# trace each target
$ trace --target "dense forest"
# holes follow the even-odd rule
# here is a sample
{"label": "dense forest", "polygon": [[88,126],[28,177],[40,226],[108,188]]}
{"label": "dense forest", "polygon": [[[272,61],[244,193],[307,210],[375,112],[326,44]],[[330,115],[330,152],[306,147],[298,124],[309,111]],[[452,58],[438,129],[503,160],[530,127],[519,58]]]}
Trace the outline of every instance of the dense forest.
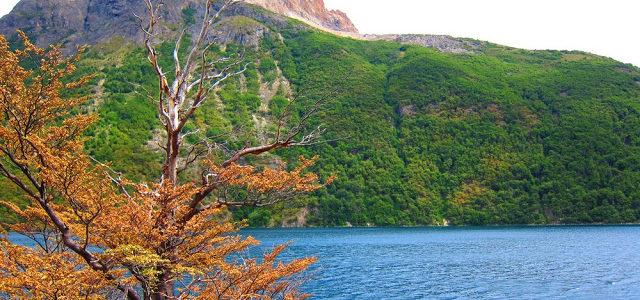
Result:
{"label": "dense forest", "polygon": [[[285,27],[262,22],[243,16],[229,16],[225,23],[250,36],[260,27],[267,31],[256,46],[230,43],[214,51],[226,55],[244,55],[248,70],[217,91],[217,98],[198,111],[190,130],[201,129],[189,138],[193,141],[241,128],[237,144],[268,138],[280,114],[294,94],[309,95],[293,105],[301,113],[314,97],[333,97],[329,106],[312,120],[310,126],[324,125],[329,142],[312,147],[283,150],[276,156],[254,157],[252,162],[268,165],[296,161],[298,156],[321,155],[313,170],[325,177],[335,173],[339,178],[329,187],[314,194],[269,208],[233,208],[233,219],[247,219],[250,226],[370,226],[436,225],[626,223],[640,221],[640,98],[640,68],[583,52],[521,50],[480,41],[472,53],[445,53],[424,47],[383,41],[361,41],[320,32],[290,20]],[[161,158],[153,137],[159,134],[155,111],[144,94],[153,91],[157,80],[142,48],[116,38],[91,47],[80,62],[78,75],[97,74],[82,92],[95,97],[84,109],[97,112],[101,119],[90,131],[85,148],[96,159],[107,162],[130,178],[152,180]],[[0,197],[24,204],[19,192],[6,182],[0,180]],[[159,46],[166,72],[171,73],[173,42],[168,41]],[[0,207],[2,222],[14,219]],[[192,19],[193,11],[183,10],[186,22]]]}

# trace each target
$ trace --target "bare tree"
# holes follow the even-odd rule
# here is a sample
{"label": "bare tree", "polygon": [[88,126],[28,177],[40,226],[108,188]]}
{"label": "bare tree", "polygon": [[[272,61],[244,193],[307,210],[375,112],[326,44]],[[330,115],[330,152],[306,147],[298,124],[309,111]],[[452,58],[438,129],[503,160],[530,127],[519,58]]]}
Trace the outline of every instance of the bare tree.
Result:
{"label": "bare tree", "polygon": [[[325,130],[321,127],[307,129],[307,123],[312,116],[320,111],[332,98],[332,93],[322,93],[311,101],[296,123],[290,124],[293,112],[292,107],[302,96],[293,97],[278,119],[277,129],[272,140],[265,144],[251,145],[248,138],[241,149],[222,151],[224,158],[218,163],[205,159],[213,151],[222,147],[214,142],[216,137],[210,137],[192,145],[186,145],[184,139],[193,132],[184,132],[185,125],[190,121],[194,114],[215,92],[225,81],[244,72],[250,62],[245,62],[243,56],[215,56],[212,51],[219,41],[216,36],[216,24],[228,8],[242,1],[234,0],[215,1],[211,0],[206,1],[198,33],[185,54],[179,52],[188,28],[183,29],[176,40],[173,52],[175,71],[172,82],[159,64],[159,54],[155,44],[163,40],[158,35],[158,27],[163,1],[145,0],[148,16],[139,18],[145,36],[144,43],[151,64],[158,79],[157,95],[151,97],[156,108],[158,117],[163,126],[166,142],[162,147],[165,157],[162,167],[161,186],[178,186],[178,175],[195,163],[204,161],[208,166],[202,173],[198,187],[188,203],[188,211],[176,222],[184,226],[200,213],[208,210],[234,206],[265,206],[289,199],[295,196],[318,188],[332,182],[334,178],[329,178],[325,184],[300,188],[300,182],[310,183],[318,179],[315,174],[309,174],[301,181],[301,171],[314,163],[316,159],[308,160],[302,159],[302,167],[291,172],[286,179],[276,184],[277,188],[267,190],[251,188],[251,177],[237,174],[253,174],[255,168],[236,164],[243,158],[250,155],[258,155],[279,149],[297,146],[308,146],[327,141],[320,140]],[[229,196],[230,187],[244,188],[247,192],[242,199],[234,199]],[[166,294],[172,295],[174,286],[168,285],[161,290]],[[265,178],[274,176],[267,170],[260,175]],[[205,201],[214,194],[213,199]],[[217,10],[215,4],[221,5]]]}
{"label": "bare tree", "polygon": [[[218,57],[211,51],[217,42],[213,31],[223,12],[236,1],[226,0],[215,10],[213,0],[207,0],[199,33],[184,55],[179,50],[187,30],[182,31],[176,41],[173,53],[175,76],[167,76],[160,66],[156,43],[162,40],[157,33],[163,1],[144,0],[148,15],[140,18],[146,38],[144,44],[158,79],[158,92],[152,99],[165,132],[163,148],[165,155],[160,182],[150,184],[129,182],[108,166],[90,159],[83,151],[83,133],[95,120],[95,116],[71,113],[86,98],[62,99],[60,90],[78,87],[88,82],[88,77],[65,85],[62,79],[74,71],[77,57],[64,60],[57,46],[48,52],[34,46],[21,32],[26,50],[10,50],[7,40],[0,36],[0,142],[0,175],[10,179],[33,203],[24,210],[11,203],[3,203],[25,219],[24,223],[12,225],[10,229],[40,241],[40,248],[34,249],[15,245],[0,236],[0,295],[15,295],[14,299],[31,298],[56,299],[60,297],[94,299],[111,298],[117,294],[128,299],[185,299],[195,297],[208,299],[281,298],[305,298],[296,291],[295,275],[313,263],[314,258],[303,258],[287,264],[278,263],[275,258],[287,245],[277,247],[261,261],[228,262],[225,258],[256,243],[254,239],[236,236],[237,226],[221,218],[221,209],[231,206],[264,206],[321,188],[332,181],[332,177],[319,184],[317,175],[304,172],[316,159],[301,159],[301,164],[293,170],[258,168],[241,164],[244,157],[295,146],[319,144],[324,130],[320,127],[308,128],[307,123],[331,98],[329,94],[311,98],[310,104],[293,125],[294,104],[300,97],[293,98],[278,120],[277,128],[268,144],[253,145],[247,140],[242,148],[212,155],[220,146],[213,137],[191,145],[185,144],[185,126],[197,111],[226,80],[247,70],[242,57]],[[205,169],[195,182],[179,182],[178,174],[201,162]],[[39,56],[39,71],[27,71],[20,64],[28,55]],[[229,195],[237,188],[247,192],[239,200]],[[176,296],[176,281],[183,287]]]}
{"label": "bare tree", "polygon": [[[179,50],[187,29],[183,29],[175,43],[173,58],[175,65],[175,79],[171,83],[159,63],[155,42],[159,41],[157,30],[163,1],[145,0],[148,15],[144,18],[139,16],[145,36],[144,44],[148,53],[148,58],[158,77],[158,87],[157,96],[152,97],[161,123],[166,134],[166,144],[162,146],[165,156],[162,172],[162,184],[177,184],[178,174],[208,154],[220,144],[208,142],[216,138],[208,138],[186,148],[184,138],[194,132],[184,132],[185,127],[197,109],[203,105],[226,80],[245,71],[248,64],[241,56],[234,58],[230,56],[214,57],[210,52],[218,42],[215,33],[215,26],[225,10],[241,1],[235,0],[223,0],[221,8],[215,9],[214,4],[220,1],[207,0],[198,35],[189,48],[184,59]],[[332,99],[332,93],[327,92],[315,98],[296,124],[288,124],[292,112],[291,107],[301,96],[295,96],[278,119],[277,129],[274,139],[270,143],[254,146],[245,143],[245,147],[231,152],[227,159],[220,164],[221,169],[227,168],[247,155],[257,155],[283,148],[313,145],[324,141],[319,140],[324,132],[322,126],[307,131],[306,122]],[[225,171],[218,168],[217,172],[204,172],[201,179],[203,190],[193,199],[192,206],[194,215],[204,199],[224,182],[217,180],[217,175]],[[255,201],[244,201],[232,205],[260,205]],[[232,204],[225,200],[220,200],[218,206],[227,206]],[[186,159],[180,160],[181,154],[186,155]]]}

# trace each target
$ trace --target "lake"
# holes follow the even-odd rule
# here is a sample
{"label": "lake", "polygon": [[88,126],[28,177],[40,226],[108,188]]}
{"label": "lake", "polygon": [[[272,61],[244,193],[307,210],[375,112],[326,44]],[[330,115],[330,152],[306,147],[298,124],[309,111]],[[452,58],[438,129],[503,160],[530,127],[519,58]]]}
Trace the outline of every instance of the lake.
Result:
{"label": "lake", "polygon": [[[280,257],[285,261],[304,256],[317,256],[319,260],[308,273],[310,280],[302,290],[313,294],[312,299],[426,299],[538,299],[542,298],[565,299],[640,299],[640,226],[559,226],[555,227],[461,227],[431,228],[349,228],[327,229],[248,229],[241,231],[262,241],[262,245],[250,252],[254,256],[273,246],[290,241],[295,241]],[[13,241],[20,242],[20,237],[12,236]]]}
{"label": "lake", "polygon": [[487,227],[435,228],[361,228],[327,229],[252,229],[242,231],[262,241],[261,247],[268,247],[289,241],[295,242],[283,256],[284,260],[305,256],[316,256],[320,259],[311,271],[313,277],[303,290],[314,294],[313,299],[536,299],[544,298],[565,299],[640,299],[640,226],[572,226],[567,227]]}

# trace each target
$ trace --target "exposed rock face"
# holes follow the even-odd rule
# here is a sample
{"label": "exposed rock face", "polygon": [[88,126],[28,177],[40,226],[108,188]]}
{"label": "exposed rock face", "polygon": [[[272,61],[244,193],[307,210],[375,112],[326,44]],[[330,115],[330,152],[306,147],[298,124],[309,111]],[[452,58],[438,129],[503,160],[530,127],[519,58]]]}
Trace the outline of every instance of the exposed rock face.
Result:
{"label": "exposed rock face", "polygon": [[443,52],[464,53],[473,53],[480,45],[472,41],[465,39],[454,38],[450,36],[440,35],[403,34],[386,34],[382,35],[372,34],[367,34],[359,36],[363,39],[368,40],[384,40],[396,42],[404,44],[410,44],[419,45],[439,50]]}
{"label": "exposed rock face", "polygon": [[[88,8],[89,0],[82,0],[74,1],[68,0],[64,1],[56,0],[23,0],[16,5],[11,13],[0,19],[0,25],[1,33],[7,35],[12,35],[19,29],[26,31],[37,44],[42,45],[50,44],[59,41],[61,36],[67,37],[76,34],[85,30],[85,22],[86,12]],[[66,30],[62,32],[58,32],[59,29]]]}
{"label": "exposed rock face", "polygon": [[[78,44],[86,44],[93,45],[116,36],[132,41],[142,41],[144,37],[136,15],[146,17],[146,8],[142,0],[21,0],[11,13],[0,19],[0,33],[9,36],[14,34],[18,28],[24,30],[37,45],[45,47],[51,44],[62,43],[67,50],[71,50]],[[407,34],[403,35],[361,35],[347,16],[342,11],[328,10],[325,6],[323,0],[245,0],[246,3],[262,6],[276,14],[260,12],[244,2],[234,6],[225,13],[227,18],[218,23],[221,43],[235,43],[247,46],[257,46],[261,38],[266,35],[277,38],[277,33],[270,32],[269,27],[281,28],[290,27],[285,16],[293,17],[317,28],[357,39],[372,40],[385,40],[408,44],[414,44],[437,49],[441,51],[468,53],[473,52],[480,45],[470,40],[453,38],[448,36]],[[158,30],[168,32],[174,31],[184,25],[185,17],[182,9],[189,8],[194,9],[193,17],[198,21],[203,14],[202,0],[166,0],[162,11],[162,22]],[[197,26],[191,26],[192,35],[197,35]],[[300,24],[301,29],[308,28],[304,25]]]}
{"label": "exposed rock face", "polygon": [[257,47],[262,39],[266,36],[273,38],[277,38],[278,37],[262,24],[250,18],[241,15],[237,15],[226,18],[217,24],[216,28],[217,30],[217,37],[222,45],[231,43],[241,45],[252,47]]}
{"label": "exposed rock face", "polygon": [[[140,0],[22,0],[15,7],[11,13],[0,19],[0,34],[11,35],[18,29],[26,31],[37,44],[43,46],[60,42],[74,44],[91,44],[108,39],[114,36],[122,36],[128,39],[141,39],[142,35],[136,15],[145,16],[145,6]],[[181,10],[190,0],[171,0],[171,5],[167,5],[163,11],[163,20],[169,23],[176,22],[182,17]]]}
{"label": "exposed rock face", "polygon": [[[136,15],[146,17],[146,7],[142,0],[21,0],[9,14],[0,19],[0,33],[10,37],[19,29],[26,31],[32,40],[39,46],[61,43],[69,50],[77,44],[87,44],[92,45],[102,41],[106,41],[115,36],[122,37],[130,41],[142,41],[144,37]],[[261,37],[269,33],[264,25],[279,27],[289,26],[286,17],[281,14],[298,18],[311,25],[337,33],[343,31],[358,32],[344,13],[337,11],[330,11],[325,8],[322,0],[250,0],[246,2],[260,5],[278,14],[266,14],[258,12],[248,4],[239,3],[227,11],[226,16],[245,16],[259,22],[236,22],[239,20],[223,20],[220,24],[223,35],[219,37],[222,43],[229,42],[239,43],[245,45],[256,46]],[[165,32],[174,31],[184,25],[185,16],[183,12],[185,8],[195,9],[193,16],[197,21],[204,15],[202,0],[166,0],[162,9],[162,21],[158,29]],[[197,35],[197,26],[191,26],[192,35]]]}
{"label": "exposed rock face", "polygon": [[357,33],[358,31],[346,14],[341,11],[335,10],[329,10],[326,8],[323,0],[246,0],[246,2],[261,6],[271,11],[291,17],[305,22],[316,27],[334,32],[353,33]]}

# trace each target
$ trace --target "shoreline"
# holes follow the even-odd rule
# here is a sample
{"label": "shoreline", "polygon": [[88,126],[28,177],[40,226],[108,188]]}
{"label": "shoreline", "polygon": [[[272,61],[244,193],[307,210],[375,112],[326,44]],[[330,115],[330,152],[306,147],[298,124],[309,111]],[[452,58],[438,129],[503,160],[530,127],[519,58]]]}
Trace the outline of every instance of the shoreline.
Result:
{"label": "shoreline", "polygon": [[575,224],[500,224],[478,225],[426,225],[404,226],[329,226],[313,226],[291,227],[245,227],[241,229],[347,229],[351,228],[356,229],[377,228],[381,229],[388,228],[466,228],[472,228],[491,227],[495,228],[506,227],[617,227],[636,226],[640,226],[640,223],[619,223],[615,224],[601,223],[579,223]]}

